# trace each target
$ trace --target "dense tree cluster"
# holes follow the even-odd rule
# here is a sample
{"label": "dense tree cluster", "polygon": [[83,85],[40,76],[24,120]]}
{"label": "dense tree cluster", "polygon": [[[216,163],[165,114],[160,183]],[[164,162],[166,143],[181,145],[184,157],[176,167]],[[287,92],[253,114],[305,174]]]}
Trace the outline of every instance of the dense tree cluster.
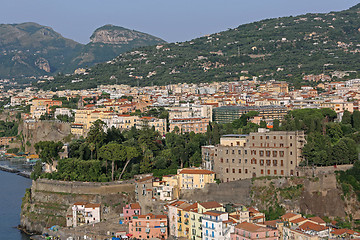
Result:
{"label": "dense tree cluster", "polygon": [[[86,138],[74,139],[69,146],[69,159],[59,159],[58,172],[45,175],[49,178],[64,180],[97,181],[107,181],[132,177],[135,174],[152,172],[159,176],[176,172],[176,169],[191,166],[199,166],[201,162],[201,146],[219,144],[221,135],[230,134],[247,134],[256,130],[261,126],[251,123],[250,119],[257,115],[257,112],[250,112],[232,123],[224,124],[210,123],[206,133],[202,134],[188,133],[180,134],[175,131],[168,133],[163,137],[153,128],[146,127],[142,129],[132,128],[126,131],[114,128],[104,131],[104,122],[98,120],[94,122]],[[341,122],[335,122],[336,114],[332,109],[303,109],[291,111],[282,122],[275,121],[273,130],[282,130],[287,131],[304,130],[307,135],[307,142],[303,150],[304,160],[302,165],[317,166],[354,163],[358,157],[358,148],[360,141],[360,115],[357,110],[352,114],[346,111]],[[58,159],[57,154],[60,150],[61,143],[47,142],[40,142],[35,146],[44,162],[51,163]],[[157,115],[163,112],[156,110]],[[264,125],[263,120],[259,125]]]}
{"label": "dense tree cluster", "polygon": [[0,137],[4,137],[17,136],[18,134],[18,123],[14,121],[12,123],[11,121],[7,122],[2,120],[0,120]]}

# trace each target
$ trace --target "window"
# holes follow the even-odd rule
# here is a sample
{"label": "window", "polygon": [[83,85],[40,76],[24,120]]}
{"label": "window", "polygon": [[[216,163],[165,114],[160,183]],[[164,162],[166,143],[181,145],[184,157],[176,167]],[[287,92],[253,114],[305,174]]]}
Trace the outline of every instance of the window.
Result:
{"label": "window", "polygon": [[292,151],[290,151],[290,155],[292,155]]}
{"label": "window", "polygon": [[259,153],[260,156],[264,156],[264,151],[260,150]]}
{"label": "window", "polygon": [[290,139],[292,139],[292,136],[290,136]]}
{"label": "window", "polygon": [[241,173],[241,169],[240,168],[238,172]]}
{"label": "window", "polygon": [[282,143],[280,143],[280,147],[284,147],[284,144]]}
{"label": "window", "polygon": [[239,159],[239,164],[241,164],[241,159]]}
{"label": "window", "polygon": [[283,136],[280,136],[281,141],[283,138]]}
{"label": "window", "polygon": [[235,159],[232,159],[232,163],[235,163]]}
{"label": "window", "polygon": [[244,150],[244,153],[247,154],[247,150]]}
{"label": "window", "polygon": [[248,173],[248,169],[245,169],[245,173],[247,174]]}
{"label": "window", "polygon": [[226,154],[230,153],[228,152],[230,151],[226,150]]}
{"label": "window", "polygon": [[232,154],[235,154],[235,150],[232,150]]}
{"label": "window", "polygon": [[232,172],[235,173],[235,169],[232,169]]}
{"label": "window", "polygon": [[241,150],[238,150],[238,154],[241,154]]}
{"label": "window", "polygon": [[261,174],[264,174],[264,170],[262,168],[261,170]]}
{"label": "window", "polygon": [[279,153],[280,157],[284,157],[284,151],[279,151]]}
{"label": "window", "polygon": [[266,139],[269,139],[269,136],[266,136]]}
{"label": "window", "polygon": [[229,171],[228,167],[227,169],[226,167],[226,173],[230,172]]}
{"label": "window", "polygon": [[271,160],[266,160],[266,165],[269,166],[271,165]]}
{"label": "window", "polygon": [[276,136],[274,136],[273,139],[276,139]]}
{"label": "window", "polygon": [[220,159],[221,163],[223,163],[223,158]]}
{"label": "window", "polygon": [[281,166],[285,165],[283,164],[283,160],[281,160]]}
{"label": "window", "polygon": [[266,151],[266,157],[270,157],[271,155],[271,151]]}
{"label": "window", "polygon": [[284,175],[284,170],[281,170],[281,175]]}
{"label": "window", "polygon": [[230,160],[226,159],[226,163],[229,163],[229,161]]}
{"label": "window", "polygon": [[274,170],[274,175],[277,175],[277,170]]}
{"label": "window", "polygon": [[248,162],[246,158],[245,160],[245,164]]}
{"label": "window", "polygon": [[252,139],[255,139],[255,136],[252,136]]}
{"label": "window", "polygon": [[290,147],[292,147],[292,143],[290,143]]}
{"label": "window", "polygon": [[273,157],[277,157],[277,151],[273,151]]}
{"label": "window", "polygon": [[260,137],[261,141],[263,138],[261,135]]}
{"label": "window", "polygon": [[277,160],[273,160],[273,166],[277,166]]}
{"label": "window", "polygon": [[260,161],[260,166],[263,166],[264,164],[264,160],[262,158]]}
{"label": "window", "polygon": [[293,161],[290,161],[291,166],[293,163]]}
{"label": "window", "polygon": [[267,174],[270,175],[270,170],[267,170]]}

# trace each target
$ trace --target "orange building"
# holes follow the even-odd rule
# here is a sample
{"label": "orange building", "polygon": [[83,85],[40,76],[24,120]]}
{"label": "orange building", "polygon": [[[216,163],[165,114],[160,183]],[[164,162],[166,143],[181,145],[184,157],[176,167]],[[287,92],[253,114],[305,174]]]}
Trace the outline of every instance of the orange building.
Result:
{"label": "orange building", "polygon": [[151,239],[155,238],[162,239],[167,239],[168,237],[168,220],[166,215],[155,215],[150,213],[146,215],[144,215],[132,216],[132,219],[129,224],[129,233],[132,234],[132,237],[138,239]]}

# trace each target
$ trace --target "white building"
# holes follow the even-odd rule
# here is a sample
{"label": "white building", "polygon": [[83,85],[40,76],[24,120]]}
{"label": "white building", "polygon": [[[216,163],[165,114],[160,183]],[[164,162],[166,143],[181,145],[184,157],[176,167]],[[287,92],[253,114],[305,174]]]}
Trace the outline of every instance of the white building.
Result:
{"label": "white building", "polygon": [[76,109],[62,108],[56,108],[54,115],[55,115],[55,119],[58,115],[66,115],[70,117],[74,116],[73,115],[73,112],[76,112]]}
{"label": "white building", "polygon": [[[72,208],[73,215],[72,213],[72,226],[75,227],[87,224],[97,223],[101,221],[101,216],[100,214],[101,206],[102,205],[98,204],[83,202],[75,202]],[[67,224],[70,224],[70,221],[67,221]]]}
{"label": "white building", "polygon": [[229,220],[228,215],[228,213],[220,211],[215,210],[211,210],[204,213],[203,212],[202,225],[202,239],[205,240],[229,240],[231,239],[230,234],[234,232],[235,221],[231,220]]}

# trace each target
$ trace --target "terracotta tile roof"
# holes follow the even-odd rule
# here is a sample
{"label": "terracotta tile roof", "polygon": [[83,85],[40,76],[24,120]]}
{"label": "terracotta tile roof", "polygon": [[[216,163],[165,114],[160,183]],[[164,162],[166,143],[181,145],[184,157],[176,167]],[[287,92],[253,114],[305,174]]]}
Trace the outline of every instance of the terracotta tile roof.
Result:
{"label": "terracotta tile roof", "polygon": [[130,209],[141,209],[141,208],[139,203],[131,203],[130,205]]}
{"label": "terracotta tile roof", "polygon": [[252,207],[249,207],[248,210],[250,213],[261,213],[259,211]]}
{"label": "terracotta tile roof", "polygon": [[282,219],[289,219],[296,216],[297,215],[299,214],[289,213],[287,213],[281,216]]}
{"label": "terracotta tile roof", "polygon": [[317,222],[319,224],[325,224],[326,222],[324,220],[317,216],[309,218],[309,220],[314,221],[312,222]]}
{"label": "terracotta tile roof", "polygon": [[311,223],[313,222],[307,222],[299,226],[300,229],[306,231],[310,230],[318,232],[321,231],[328,229],[328,228],[322,225]]}
{"label": "terracotta tile roof", "polygon": [[178,208],[179,208],[183,210],[184,210],[190,206],[192,205],[190,204],[185,202],[178,206]]}
{"label": "terracotta tile roof", "polygon": [[300,217],[298,218],[297,218],[293,220],[289,221],[292,223],[296,223],[295,224],[308,220],[306,218]]}
{"label": "terracotta tile roof", "polygon": [[331,234],[338,235],[348,234],[351,235],[360,235],[360,232],[358,232],[348,229],[333,229],[333,232],[332,230]]}
{"label": "terracotta tile roof", "polygon": [[102,206],[100,204],[92,203],[87,203],[85,206],[85,208],[96,208]]}
{"label": "terracotta tile roof", "polygon": [[207,202],[199,203],[199,204],[206,209],[217,208],[222,207],[222,205],[215,201],[209,201],[211,202]]}
{"label": "terracotta tile roof", "polygon": [[213,210],[211,211],[208,211],[203,213],[204,215],[217,216],[221,216],[219,215],[226,213],[224,212]]}
{"label": "terracotta tile roof", "polygon": [[256,216],[251,218],[251,220],[255,220],[265,218],[265,216],[263,215],[261,216]]}
{"label": "terracotta tile roof", "polygon": [[188,211],[192,210],[197,208],[197,203],[193,203],[195,204],[191,204],[190,206],[183,208],[183,210]]}
{"label": "terracotta tile roof", "polygon": [[245,222],[243,222],[239,224],[234,227],[240,229],[250,232],[260,232],[267,231],[271,230],[271,229],[257,225],[253,223]]}
{"label": "terracotta tile roof", "polygon": [[144,182],[150,180],[152,180],[153,176],[147,176],[149,177],[145,177],[141,179],[136,180],[136,182],[141,183],[139,182]]}
{"label": "terracotta tile roof", "polygon": [[179,174],[214,174],[214,172],[212,171],[200,169],[184,169],[182,170],[181,170]]}
{"label": "terracotta tile roof", "polygon": [[276,225],[277,223],[283,221],[281,219],[277,219],[277,220],[266,221],[261,224],[268,226],[276,227]]}
{"label": "terracotta tile roof", "polygon": [[185,202],[183,201],[176,201],[168,205],[171,206],[177,206],[175,207],[179,206]]}

